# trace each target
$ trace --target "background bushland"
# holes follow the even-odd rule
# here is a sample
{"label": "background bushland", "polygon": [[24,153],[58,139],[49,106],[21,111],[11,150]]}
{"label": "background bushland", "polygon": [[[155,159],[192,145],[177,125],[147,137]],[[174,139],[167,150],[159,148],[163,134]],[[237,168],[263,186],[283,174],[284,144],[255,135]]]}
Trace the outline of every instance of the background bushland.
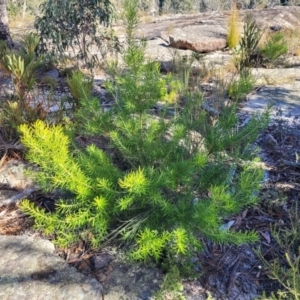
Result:
{"label": "background bushland", "polygon": [[[290,1],[282,0],[139,0],[139,8],[140,10],[148,12],[152,14],[156,13],[172,13],[193,12],[220,11],[225,10],[229,10],[235,2],[239,9],[246,9],[263,8],[267,6],[276,5],[300,5],[300,0],[288,0]],[[119,1],[115,0],[117,6]]]}
{"label": "background bushland", "polygon": [[[138,6],[140,10],[151,14],[166,13],[198,12],[221,10],[229,10],[234,2],[236,3],[239,9],[244,9],[261,8],[272,5],[300,5],[300,0],[229,0],[139,0]],[[40,12],[39,6],[45,1],[39,0],[8,0],[8,10],[11,17],[15,18],[19,16],[23,16],[30,14],[38,15]],[[116,8],[120,8],[122,0],[113,0],[112,2]]]}

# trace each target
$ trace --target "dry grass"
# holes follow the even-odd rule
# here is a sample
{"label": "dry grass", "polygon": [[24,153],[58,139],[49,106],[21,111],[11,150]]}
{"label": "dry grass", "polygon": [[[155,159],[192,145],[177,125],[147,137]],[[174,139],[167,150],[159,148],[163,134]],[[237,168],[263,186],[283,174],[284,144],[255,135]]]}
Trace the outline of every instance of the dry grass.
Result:
{"label": "dry grass", "polygon": [[237,8],[235,2],[232,6],[231,11],[230,17],[229,17],[227,26],[228,26],[227,42],[230,49],[232,49],[236,48],[239,42],[240,38],[240,30],[238,25],[239,21],[239,17]]}
{"label": "dry grass", "polygon": [[145,11],[139,11],[139,13],[138,14],[140,23],[149,23],[153,22],[155,18],[154,13],[147,12]]}
{"label": "dry grass", "polygon": [[171,25],[168,25],[166,29],[165,30],[165,31],[168,36],[174,34],[175,28],[173,24],[169,24]]}
{"label": "dry grass", "polygon": [[287,28],[285,29],[284,29],[283,33],[288,43],[289,49],[289,53],[296,56],[300,56],[300,28],[291,29]]}
{"label": "dry grass", "polygon": [[285,76],[275,76],[264,74],[259,75],[261,76],[255,76],[256,78],[256,84],[259,85],[274,85],[290,84],[294,84],[297,78],[298,77],[294,74],[292,74]]}
{"label": "dry grass", "polygon": [[11,20],[10,20],[9,24],[12,36],[14,40],[19,41],[24,39],[28,34],[29,33],[35,30],[34,27],[34,21],[35,17],[32,15],[26,15],[23,19],[22,17],[18,18],[15,18]]}
{"label": "dry grass", "polygon": [[290,74],[292,75],[285,76],[281,78],[273,78],[273,81],[274,85],[285,84],[294,84],[297,78],[298,77],[294,74]]}
{"label": "dry grass", "polygon": [[237,57],[233,56],[228,63],[224,66],[223,70],[225,71],[223,72],[230,73],[237,73],[237,69],[235,63],[236,58]]}

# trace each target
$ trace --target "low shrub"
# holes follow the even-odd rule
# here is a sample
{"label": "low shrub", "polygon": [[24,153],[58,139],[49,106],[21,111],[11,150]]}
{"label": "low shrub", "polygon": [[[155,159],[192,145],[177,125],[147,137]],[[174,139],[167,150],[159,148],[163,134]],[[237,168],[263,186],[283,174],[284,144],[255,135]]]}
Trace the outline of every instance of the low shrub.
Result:
{"label": "low shrub", "polygon": [[[40,171],[33,176],[44,190],[58,188],[67,191],[68,197],[57,202],[55,213],[47,213],[28,201],[22,201],[21,209],[35,218],[35,226],[52,235],[58,245],[67,246],[81,239],[88,241],[95,247],[106,241],[117,237],[131,243],[130,257],[139,260],[153,259],[157,262],[163,260],[166,266],[187,264],[189,255],[202,246],[200,237],[206,237],[220,243],[242,243],[255,241],[257,237],[254,232],[234,232],[220,229],[222,218],[258,201],[258,193],[264,175],[248,146],[256,137],[258,133],[268,122],[267,115],[255,116],[242,128],[238,128],[235,104],[225,107],[221,114],[213,117],[200,107],[203,100],[200,93],[185,92],[186,103],[181,107],[179,101],[167,102],[166,97],[173,91],[177,91],[177,84],[172,84],[172,78],[161,75],[158,64],[144,59],[145,43],[135,41],[133,33],[138,23],[137,14],[137,0],[125,0],[126,47],[122,55],[125,67],[119,71],[116,64],[111,65],[115,80],[107,83],[108,90],[115,99],[115,105],[108,111],[103,110],[98,100],[85,93],[80,94],[80,108],[77,114],[76,130],[87,139],[92,136],[101,140],[102,148],[91,145],[84,149],[73,145],[68,132],[61,126],[51,127],[40,121],[31,126],[25,125],[20,126],[22,141],[28,149],[27,158],[39,166]],[[159,104],[160,108],[156,114],[152,110]]]}
{"label": "low shrub", "polygon": [[229,84],[228,91],[229,97],[235,101],[235,102],[243,100],[246,95],[252,91],[255,83],[255,79],[249,74],[241,74],[239,78],[235,80],[233,80],[233,82]]}
{"label": "low shrub", "polygon": [[74,108],[75,110],[79,108],[80,106],[80,100],[83,98],[91,98],[91,96],[93,85],[93,78],[88,78],[84,76],[82,72],[78,71],[72,71],[71,76],[67,77],[67,83],[69,87],[70,91],[71,94],[74,100],[75,107]]}
{"label": "low shrub", "polygon": [[288,49],[288,45],[286,41],[285,40],[283,33],[279,32],[275,32],[270,35],[269,36],[266,42],[263,46],[260,47],[260,52],[267,60],[272,62],[279,58],[281,56],[287,53]]}
{"label": "low shrub", "polygon": [[258,45],[262,35],[262,33],[252,15],[250,14],[246,16],[246,20],[244,25],[243,34],[239,44],[239,49],[237,53],[238,55],[236,59],[236,67],[239,73],[243,73],[247,72],[249,68],[257,64],[256,60],[259,58],[258,51]]}
{"label": "low shrub", "polygon": [[39,41],[39,39],[36,35],[31,33],[24,39],[23,46],[20,51],[9,51],[5,43],[1,43],[0,48],[1,48],[0,61],[0,67],[5,73],[11,77],[14,88],[14,95],[12,100],[2,103],[1,121],[1,125],[12,130],[16,135],[17,128],[19,125],[25,123],[29,124],[39,119],[43,120],[45,117],[45,112],[42,107],[43,106],[30,104],[30,99],[29,94],[36,82],[35,72],[43,63],[43,56],[37,57],[35,51]]}
{"label": "low shrub", "polygon": [[299,218],[299,205],[296,203],[291,206],[289,212],[289,223],[284,225],[277,225],[273,227],[271,231],[273,236],[280,247],[279,253],[283,254],[271,261],[266,259],[260,250],[258,254],[263,264],[267,271],[269,277],[279,282],[282,288],[268,296],[267,297],[265,292],[259,299],[262,300],[281,300],[285,299],[296,300],[300,300],[300,273],[299,269],[300,265],[299,229],[300,231]]}

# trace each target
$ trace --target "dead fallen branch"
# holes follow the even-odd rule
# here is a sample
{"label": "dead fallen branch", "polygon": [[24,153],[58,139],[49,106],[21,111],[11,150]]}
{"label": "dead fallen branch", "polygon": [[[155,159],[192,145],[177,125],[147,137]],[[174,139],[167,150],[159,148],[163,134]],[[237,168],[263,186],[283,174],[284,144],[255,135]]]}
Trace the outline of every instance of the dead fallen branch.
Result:
{"label": "dead fallen branch", "polygon": [[4,152],[0,161],[0,167],[2,167],[5,162],[8,155],[8,153],[10,150],[17,151],[24,151],[24,146],[18,141],[14,143],[6,143],[2,136],[0,134],[0,155],[2,151],[3,152]]}
{"label": "dead fallen branch", "polygon": [[286,166],[288,166],[296,168],[300,168],[300,163],[290,161],[282,159],[280,160],[281,164],[282,164]]}
{"label": "dead fallen branch", "polygon": [[20,143],[19,142],[12,144],[8,144],[8,143],[0,145],[0,151],[11,150],[23,150],[25,149],[23,145]]}
{"label": "dead fallen branch", "polygon": [[208,104],[204,102],[204,103],[201,104],[201,108],[208,112],[209,113],[213,116],[218,116],[220,115],[220,111],[208,105]]}
{"label": "dead fallen branch", "polygon": [[3,138],[1,134],[0,135],[0,151],[11,150],[23,150],[25,149],[23,145],[20,141],[16,141],[11,143],[7,143],[4,138]]}
{"label": "dead fallen branch", "polygon": [[16,204],[21,200],[27,197],[32,194],[32,193],[37,191],[38,189],[37,187],[33,187],[25,190],[20,193],[13,196],[7,199],[0,201],[0,207],[7,206],[7,205]]}

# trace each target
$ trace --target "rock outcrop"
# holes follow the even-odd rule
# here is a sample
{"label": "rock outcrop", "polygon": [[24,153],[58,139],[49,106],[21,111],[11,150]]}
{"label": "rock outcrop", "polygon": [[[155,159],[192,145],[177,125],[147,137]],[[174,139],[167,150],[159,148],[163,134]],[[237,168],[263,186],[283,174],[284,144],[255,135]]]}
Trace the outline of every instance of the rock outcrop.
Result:
{"label": "rock outcrop", "polygon": [[24,236],[0,236],[0,299],[5,300],[41,300],[68,300],[72,299],[77,300],[97,300],[102,299],[103,290],[102,286],[98,281],[94,279],[79,273],[75,268],[71,267],[61,258],[54,254],[54,245],[49,241],[40,239],[36,240],[30,237]]}
{"label": "rock outcrop", "polygon": [[[151,46],[151,50],[148,55],[155,60],[157,59],[157,54],[166,51],[161,48],[178,49],[188,49],[193,51],[202,53],[213,52],[222,49],[226,47],[226,41],[227,23],[230,12],[226,11],[224,12],[198,13],[199,14],[164,16],[158,17],[149,23],[139,24],[137,32],[137,38],[143,38],[151,42],[151,40],[158,39],[165,41],[166,44],[162,43],[157,43]],[[286,29],[295,29],[300,27],[300,7],[294,6],[277,6],[261,10],[244,10],[239,12],[241,21],[239,26],[242,31],[243,25],[243,21],[247,14],[251,14],[258,24],[261,29],[270,29],[275,28]],[[160,62],[168,60],[160,57]],[[116,26],[116,31],[120,30]]]}
{"label": "rock outcrop", "polygon": [[227,44],[226,37],[226,31],[224,27],[216,25],[196,25],[192,26],[187,26],[173,31],[175,32],[169,35],[169,40],[170,46],[175,48],[182,49],[188,49],[196,52],[205,53],[220,50],[225,48]]}

